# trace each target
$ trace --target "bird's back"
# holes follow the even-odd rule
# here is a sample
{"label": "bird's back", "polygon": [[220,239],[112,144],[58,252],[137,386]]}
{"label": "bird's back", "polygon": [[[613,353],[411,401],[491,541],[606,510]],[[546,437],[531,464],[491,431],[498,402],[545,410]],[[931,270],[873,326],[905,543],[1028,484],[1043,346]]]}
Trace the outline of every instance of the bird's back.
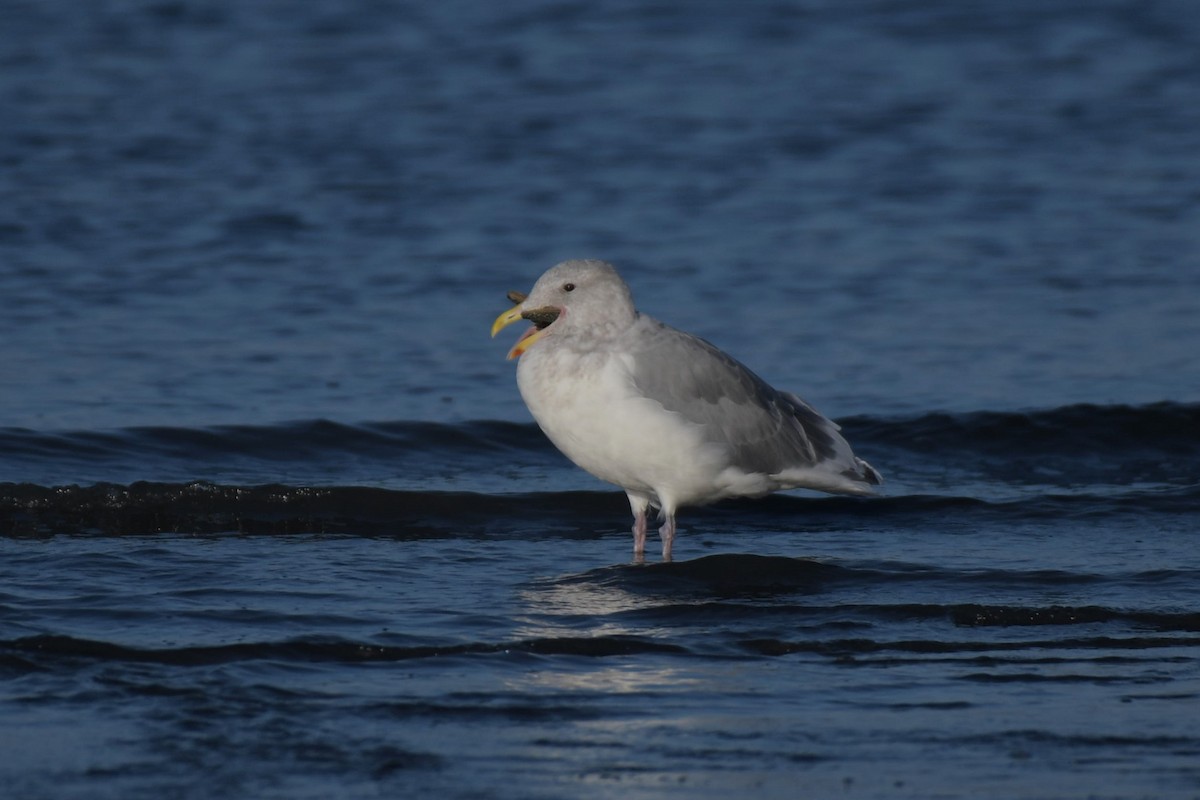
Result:
{"label": "bird's back", "polygon": [[706,341],[643,315],[631,329],[632,379],[637,390],[661,404],[663,408],[700,427],[709,442],[725,450],[730,467],[751,474],[772,476],[777,488],[808,487],[845,493],[871,493],[870,486],[882,482],[878,472],[856,457],[836,426],[796,395],[778,391],[738,361]]}

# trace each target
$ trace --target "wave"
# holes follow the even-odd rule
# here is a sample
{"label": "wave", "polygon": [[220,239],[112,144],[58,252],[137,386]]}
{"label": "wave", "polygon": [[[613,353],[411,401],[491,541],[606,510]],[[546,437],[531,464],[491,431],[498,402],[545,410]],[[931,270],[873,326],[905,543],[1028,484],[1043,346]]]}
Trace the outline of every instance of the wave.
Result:
{"label": "wave", "polygon": [[[981,587],[990,585],[1010,587],[1043,585],[1058,586],[1102,583],[1113,580],[1113,576],[1098,576],[1076,571],[1046,570],[1017,571],[1001,569],[954,571],[901,562],[859,563],[854,566],[809,558],[728,553],[708,555],[684,561],[641,565],[614,565],[552,580],[555,586],[608,588],[636,594],[651,593],[661,598],[756,598],[771,595],[809,594],[836,586],[850,585],[960,583]],[[957,624],[969,625],[1038,624],[1021,609],[1014,609],[1015,616],[1005,617],[990,606],[966,605],[952,610]],[[1173,579],[1190,580],[1196,573],[1186,570],[1156,570],[1122,577],[1123,581],[1162,584]],[[1061,612],[1057,606],[1040,612],[1048,625],[1082,621],[1092,613],[1078,609]],[[914,605],[905,607],[905,618],[924,618],[925,610],[933,606]],[[1185,615],[1196,630],[1200,630],[1200,614]],[[946,607],[938,606],[934,614],[947,613]],[[900,606],[888,605],[891,614]]]}
{"label": "wave", "polygon": [[[797,640],[773,638],[740,638],[732,642],[733,654],[748,657],[810,653],[843,659],[883,654],[938,655],[977,659],[983,654],[1021,653],[1041,663],[1077,661],[1079,656],[1064,657],[1060,651],[1101,651],[1108,662],[1126,650],[1141,662],[1171,648],[1194,650],[1200,643],[1200,615],[1126,611],[1095,607],[1022,608],[1003,606],[839,606],[830,611],[844,619],[850,616],[895,622],[898,617],[918,621],[950,619],[959,627],[977,625],[980,613],[989,619],[982,624],[995,627],[1056,626],[1060,635],[1010,640],[938,639],[809,638]],[[39,634],[0,641],[0,664],[6,671],[25,672],[82,661],[159,664],[192,667],[251,661],[307,663],[354,663],[503,655],[606,657],[651,654],[679,656],[702,655],[706,645],[688,645],[635,635],[556,636],[424,645],[398,645],[324,637],[200,646],[147,648],[57,634]],[[1074,625],[1089,629],[1105,623],[1122,625],[1102,635],[1072,635]],[[755,608],[752,613],[733,607],[740,616],[758,619],[770,609]],[[713,643],[723,654],[731,654],[727,643]],[[810,620],[820,609],[803,608],[804,615]],[[799,610],[790,608],[785,611],[794,617]],[[694,616],[697,606],[688,606]]]}
{"label": "wave", "polygon": [[9,661],[20,658],[30,666],[33,660],[81,660],[165,664],[177,666],[202,666],[252,660],[303,662],[381,662],[455,656],[518,653],[599,657],[652,653],[683,653],[687,650],[680,646],[633,636],[561,637],[527,639],[494,643],[478,642],[440,645],[398,646],[334,639],[298,639],[279,642],[250,642],[224,645],[171,648],[141,648],[62,635],[37,635],[0,642],[0,653],[6,654]]}
{"label": "wave", "polygon": [[[206,428],[145,427],[106,431],[42,432],[17,428],[0,428],[0,467],[44,461],[56,462],[121,461],[136,457],[152,470],[156,462],[242,459],[269,462],[323,461],[350,458],[394,461],[418,454],[440,457],[524,453],[541,457],[557,453],[532,423],[473,421],[458,424],[406,421],[350,425],[324,420],[311,420],[271,426],[225,426]],[[928,413],[901,417],[856,416],[838,420],[858,449],[892,448],[951,457],[956,453],[1034,457],[1047,454],[1122,456],[1141,453],[1185,457],[1200,454],[1200,405],[1165,402],[1140,406],[1079,404],[1041,411],[1007,412]]]}
{"label": "wave", "polygon": [[350,425],[319,419],[267,426],[219,426],[206,428],[136,427],[111,431],[40,432],[21,428],[0,428],[0,446],[7,457],[83,458],[110,457],[134,454],[173,458],[199,458],[207,455],[240,456],[270,460],[289,460],[318,457],[331,453],[390,456],[415,449],[447,451],[487,451],[549,447],[530,435],[533,425],[496,421],[482,421],[453,424],[411,421]]}
{"label": "wave", "polygon": [[533,425],[494,421],[449,424],[407,421],[390,423],[350,425],[321,419],[268,426],[225,426],[205,428],[142,427],[107,431],[45,432],[14,428],[0,429],[0,480],[51,484],[74,483],[205,480],[220,482],[284,482],[296,485],[323,483],[378,483],[398,474],[444,478],[490,471],[500,459],[510,459],[518,465],[563,459]]}
{"label": "wave", "polygon": [[[1055,634],[1043,638],[991,639],[891,639],[824,637],[789,640],[773,638],[738,638],[733,647],[744,656],[778,656],[804,652],[843,657],[894,653],[975,656],[982,653],[1094,650],[1111,653],[1179,648],[1191,650],[1200,645],[1200,615],[1087,607],[1029,607],[970,605],[835,606],[827,612],[842,619],[871,619],[890,622],[951,620],[957,627],[1056,628]],[[698,655],[697,647],[635,635],[554,636],[501,640],[419,645],[399,645],[325,637],[168,648],[145,648],[56,634],[41,634],[0,641],[0,661],[7,669],[30,670],[51,662],[89,661],[162,664],[193,667],[247,661],[360,663],[491,655],[576,656],[599,658],[639,654]],[[731,606],[729,610],[742,618],[761,619],[770,609]],[[822,613],[822,609],[786,607],[778,610],[792,617],[802,612],[808,620]],[[1076,635],[1072,629],[1077,626],[1091,631],[1098,625],[1110,625],[1104,634]],[[693,617],[697,612],[696,604],[686,606]],[[1143,661],[1148,654],[1139,651],[1135,656]],[[1052,654],[1050,660],[1066,660]]]}
{"label": "wave", "polygon": [[[619,491],[575,491],[504,494],[394,490],[366,487],[298,487],[282,485],[235,486],[196,482],[184,484],[139,482],[127,485],[47,486],[32,484],[0,484],[0,536],[28,537],[62,534],[139,535],[162,533],[329,534],[377,535],[400,539],[519,535],[570,536],[572,530],[603,520],[605,533],[625,526],[628,508]],[[1098,496],[1086,494],[1047,494],[994,503],[971,497],[916,495],[870,499],[776,495],[756,500],[734,500],[710,507],[687,510],[690,528],[792,526],[798,518],[817,525],[827,516],[837,519],[829,524],[862,528],[920,525],[952,516],[961,523],[1019,519],[1193,513],[1200,509],[1200,485],[1175,490]]]}
{"label": "wave", "polygon": [[[460,423],[402,422],[354,425],[318,420],[273,426],[163,427],[57,433],[0,428],[0,536],[69,533],[239,532],[248,533],[344,532],[401,536],[443,536],[471,530],[506,531],[504,519],[517,520],[525,531],[543,524],[570,530],[584,518],[623,526],[627,508],[619,490],[587,491],[596,484],[559,454],[534,425],[489,420]],[[885,496],[869,500],[779,496],[688,511],[689,523],[787,525],[794,516],[832,514],[860,525],[917,524],[940,518],[1073,517],[1195,512],[1200,506],[1200,404],[1160,403],[1138,407],[1077,405],[1036,412],[931,413],[899,418],[852,417],[841,421],[856,449],[886,469]]]}
{"label": "wave", "polygon": [[1138,406],[1077,404],[1052,409],[1023,412],[1002,412],[930,413],[904,418],[875,419],[868,417],[856,417],[845,421],[845,427],[853,429],[856,437],[868,442],[914,450],[959,451],[987,454],[1023,454],[1030,456],[1059,453],[1074,455],[1096,454],[1110,456],[1146,453],[1193,456],[1200,452],[1200,403],[1162,402]]}

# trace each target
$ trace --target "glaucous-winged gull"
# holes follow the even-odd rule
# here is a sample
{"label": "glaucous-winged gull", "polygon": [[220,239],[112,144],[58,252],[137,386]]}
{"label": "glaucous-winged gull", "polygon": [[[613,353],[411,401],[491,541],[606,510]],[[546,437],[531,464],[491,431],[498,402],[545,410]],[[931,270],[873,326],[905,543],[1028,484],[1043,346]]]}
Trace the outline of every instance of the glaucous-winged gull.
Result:
{"label": "glaucous-winged gull", "polygon": [[538,279],[528,296],[512,291],[508,297],[518,304],[495,319],[491,335],[523,318],[534,323],[509,351],[508,358],[521,357],[516,374],[520,392],[535,420],[554,445],[584,470],[625,490],[634,516],[634,554],[640,559],[644,551],[649,507],[658,508],[664,561],[671,559],[677,509],[733,497],[756,497],[781,489],[802,488],[856,495],[870,494],[883,479],[873,467],[855,456],[836,425],[794,394],[777,391],[739,362],[707,342],[636,311],[629,288],[611,264],[596,260],[572,260],[553,266]]}

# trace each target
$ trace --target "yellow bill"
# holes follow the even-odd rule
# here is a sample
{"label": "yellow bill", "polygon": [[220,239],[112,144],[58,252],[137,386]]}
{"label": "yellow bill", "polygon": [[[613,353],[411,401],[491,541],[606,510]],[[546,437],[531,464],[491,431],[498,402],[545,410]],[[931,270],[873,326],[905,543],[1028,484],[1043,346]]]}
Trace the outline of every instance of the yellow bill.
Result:
{"label": "yellow bill", "polygon": [[511,360],[521,355],[540,339],[546,329],[559,315],[559,310],[551,308],[526,311],[521,303],[500,314],[492,324],[491,332],[492,338],[501,330],[509,325],[524,319],[531,320],[535,324],[522,335],[508,353],[507,358]]}

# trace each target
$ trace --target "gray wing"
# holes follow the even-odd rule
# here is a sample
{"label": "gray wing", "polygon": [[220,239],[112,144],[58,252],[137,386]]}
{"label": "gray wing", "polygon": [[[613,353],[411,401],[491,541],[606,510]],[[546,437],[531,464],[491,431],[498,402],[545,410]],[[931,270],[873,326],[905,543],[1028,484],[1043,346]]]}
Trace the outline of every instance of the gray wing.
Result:
{"label": "gray wing", "polygon": [[815,467],[824,464],[850,479],[877,483],[875,471],[854,457],[837,426],[795,395],[777,391],[746,367],[706,341],[643,316],[632,376],[638,390],[688,421],[702,426],[708,440],[727,449],[733,465],[748,472],[774,474],[790,469]]}

